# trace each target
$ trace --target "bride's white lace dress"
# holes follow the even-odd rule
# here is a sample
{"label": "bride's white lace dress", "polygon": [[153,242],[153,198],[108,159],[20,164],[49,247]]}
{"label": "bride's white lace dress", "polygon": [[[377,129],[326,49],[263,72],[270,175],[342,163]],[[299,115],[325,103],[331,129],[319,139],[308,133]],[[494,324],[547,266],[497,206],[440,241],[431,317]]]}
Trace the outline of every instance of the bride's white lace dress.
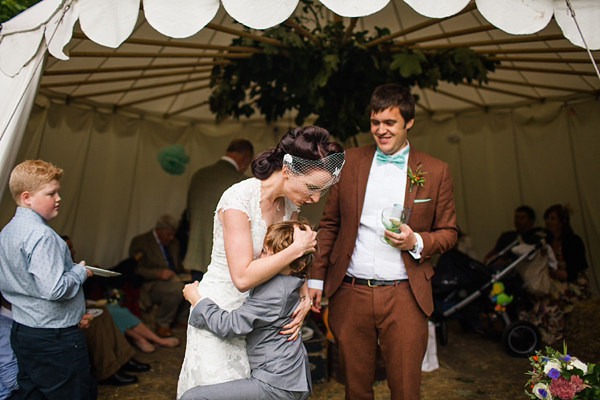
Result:
{"label": "bride's white lace dress", "polygon": [[[178,383],[177,398],[181,397],[187,390],[195,386],[213,384],[250,377],[250,370],[247,357],[245,337],[222,339],[203,329],[198,329],[188,325],[186,351]],[[210,264],[198,288],[200,295],[211,299],[222,308],[228,311],[239,308],[248,294],[239,292],[232,282],[225,254],[222,225],[215,211],[213,234],[213,246]],[[260,255],[267,228],[260,209],[261,189],[261,181],[255,178],[250,178],[234,185],[225,191],[218,204],[217,210],[238,210],[247,214],[251,225],[253,248],[253,259],[257,259]],[[290,219],[293,212],[298,211],[298,207],[286,198],[284,220]]]}

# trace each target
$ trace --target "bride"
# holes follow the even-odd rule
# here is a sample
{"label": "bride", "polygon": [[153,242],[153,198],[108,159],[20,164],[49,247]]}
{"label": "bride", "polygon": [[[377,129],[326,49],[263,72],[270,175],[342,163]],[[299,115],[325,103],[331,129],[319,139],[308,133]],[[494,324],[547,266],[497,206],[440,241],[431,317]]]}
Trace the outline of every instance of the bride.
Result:
{"label": "bride", "polygon": [[[214,221],[211,262],[198,288],[199,294],[212,300],[222,308],[229,311],[238,308],[247,296],[246,291],[270,279],[292,261],[302,255],[315,250],[316,242],[316,232],[295,230],[293,245],[271,257],[259,258],[268,225],[285,220],[296,219],[301,205],[317,202],[323,193],[338,180],[345,157],[342,147],[338,143],[329,142],[329,133],[323,128],[311,126],[302,128],[295,128],[286,133],[276,147],[263,151],[252,162],[251,166],[254,177],[234,185],[224,192],[217,206]],[[206,331],[188,325],[186,351],[178,383],[177,398],[181,397],[187,390],[199,385],[213,384],[250,377],[250,370],[246,353],[245,338],[221,339]],[[281,334],[290,334],[290,340],[295,340],[310,306],[306,284],[301,290],[305,298],[292,315],[293,319]]]}

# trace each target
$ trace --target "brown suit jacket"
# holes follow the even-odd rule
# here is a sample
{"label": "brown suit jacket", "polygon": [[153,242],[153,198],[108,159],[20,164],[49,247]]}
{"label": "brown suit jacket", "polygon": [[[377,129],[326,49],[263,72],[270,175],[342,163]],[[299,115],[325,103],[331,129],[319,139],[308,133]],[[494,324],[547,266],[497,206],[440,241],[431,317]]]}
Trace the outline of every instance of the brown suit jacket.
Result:
{"label": "brown suit jacket", "polygon": [[[441,253],[452,248],[457,240],[457,231],[452,179],[447,164],[443,162],[411,148],[409,156],[409,165],[414,172],[422,164],[421,171],[426,172],[424,186],[414,185],[411,192],[408,178],[406,188],[404,205],[412,209],[408,224],[414,232],[419,233],[423,240],[424,247],[419,260],[414,259],[407,251],[400,252],[407,270],[411,289],[420,307],[426,315],[431,315],[434,307],[430,280],[434,272],[430,259],[431,255]],[[311,271],[311,278],[324,280],[324,296],[331,297],[340,285],[346,273],[355,246],[370,168],[376,149],[376,145],[372,145],[346,150],[346,161],[340,181],[333,186],[327,200],[319,227],[317,255]]]}

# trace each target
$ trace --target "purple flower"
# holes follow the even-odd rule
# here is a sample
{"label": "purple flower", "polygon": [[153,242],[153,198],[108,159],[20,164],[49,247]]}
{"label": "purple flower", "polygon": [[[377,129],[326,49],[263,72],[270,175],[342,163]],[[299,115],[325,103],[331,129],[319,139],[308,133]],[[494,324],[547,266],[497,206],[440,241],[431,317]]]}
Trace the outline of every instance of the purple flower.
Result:
{"label": "purple flower", "polygon": [[563,361],[567,362],[571,361],[571,356],[567,354],[567,356],[566,354],[563,358],[562,356]]}
{"label": "purple flower", "polygon": [[556,379],[560,377],[560,371],[554,368],[552,368],[548,373],[548,377],[553,378],[551,379]]}
{"label": "purple flower", "polygon": [[543,399],[547,398],[548,392],[547,390],[543,389],[539,389],[538,392],[542,397]]}

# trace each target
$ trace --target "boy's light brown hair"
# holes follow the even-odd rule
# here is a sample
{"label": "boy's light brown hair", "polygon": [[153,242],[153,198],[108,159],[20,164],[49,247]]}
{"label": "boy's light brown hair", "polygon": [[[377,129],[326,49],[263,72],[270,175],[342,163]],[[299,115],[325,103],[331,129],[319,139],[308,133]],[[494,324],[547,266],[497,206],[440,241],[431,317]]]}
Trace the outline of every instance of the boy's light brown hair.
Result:
{"label": "boy's light brown hair", "polygon": [[[306,219],[301,218],[299,221],[293,220],[283,221],[269,226],[264,241],[264,246],[271,250],[274,254],[279,252],[290,246],[293,243],[294,227],[298,226],[302,231],[311,226]],[[308,253],[296,259],[289,264],[290,268],[292,271],[292,275],[304,278],[308,277],[309,268],[312,266],[314,259],[314,253]]]}
{"label": "boy's light brown hair", "polygon": [[60,180],[63,170],[48,162],[41,160],[26,160],[15,167],[11,173],[9,181],[9,189],[14,200],[19,204],[22,193],[26,191],[34,194],[44,186],[54,180]]}

